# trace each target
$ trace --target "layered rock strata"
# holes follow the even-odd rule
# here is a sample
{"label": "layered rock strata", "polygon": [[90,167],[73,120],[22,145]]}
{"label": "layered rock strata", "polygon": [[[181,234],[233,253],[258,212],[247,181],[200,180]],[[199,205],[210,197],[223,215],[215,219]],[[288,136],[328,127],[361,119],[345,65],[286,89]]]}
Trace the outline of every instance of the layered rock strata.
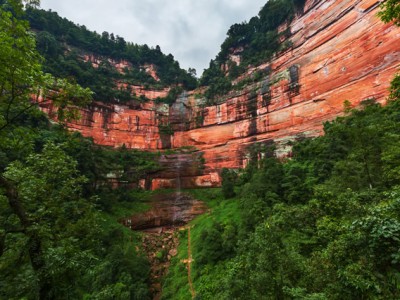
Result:
{"label": "layered rock strata", "polygon": [[[199,91],[182,95],[175,104],[169,107],[151,102],[128,105],[104,105],[97,103],[84,112],[82,120],[70,125],[71,129],[81,131],[83,135],[93,137],[97,143],[112,146],[124,145],[130,148],[152,150],[186,147],[192,147],[202,154],[204,165],[194,171],[189,162],[180,172],[185,181],[179,183],[182,187],[217,186],[220,182],[219,174],[222,168],[240,168],[245,166],[249,158],[248,147],[253,144],[274,141],[279,145],[278,155],[288,151],[288,142],[299,137],[313,137],[321,134],[323,123],[342,114],[345,99],[354,107],[370,97],[384,104],[391,80],[400,67],[400,29],[392,24],[383,24],[377,16],[379,1],[373,0],[307,0],[304,13],[298,16],[289,24],[284,24],[280,30],[289,30],[291,34],[281,41],[286,49],[275,56],[273,60],[255,68],[250,68],[244,76],[248,78],[257,72],[262,74],[262,80],[218,99],[214,105],[207,105]],[[152,188],[177,186],[176,174],[166,172],[150,179]],[[170,157],[171,162],[185,158]],[[239,61],[237,53],[233,51],[235,61]]]}
{"label": "layered rock strata", "polygon": [[155,232],[162,231],[164,227],[177,227],[186,224],[197,216],[206,212],[206,205],[201,201],[195,199],[187,194],[179,192],[167,194],[160,194],[153,197],[152,201],[148,202],[151,208],[145,212],[121,220],[121,224],[134,230],[146,230]]}

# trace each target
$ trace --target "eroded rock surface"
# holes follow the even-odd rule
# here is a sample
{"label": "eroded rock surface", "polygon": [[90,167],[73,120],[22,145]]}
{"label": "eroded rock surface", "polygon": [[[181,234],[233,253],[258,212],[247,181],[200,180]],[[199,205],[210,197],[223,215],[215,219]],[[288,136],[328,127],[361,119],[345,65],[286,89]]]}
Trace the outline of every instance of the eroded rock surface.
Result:
{"label": "eroded rock surface", "polygon": [[150,288],[150,292],[154,300],[157,300],[161,298],[162,286],[162,281],[168,271],[172,257],[177,256],[177,249],[179,244],[179,240],[177,236],[177,232],[176,228],[168,228],[161,232],[148,232],[143,234],[143,248],[149,261],[151,268],[150,281],[151,279]]}
{"label": "eroded rock surface", "polygon": [[154,196],[150,203],[151,208],[144,213],[138,214],[128,218],[126,218],[121,222],[126,226],[134,230],[139,230],[152,229],[156,232],[164,227],[179,226],[187,223],[199,215],[204,213],[207,209],[204,203],[191,197],[190,195],[179,192],[173,192],[175,193],[161,194]]}
{"label": "eroded rock surface", "polygon": [[[129,148],[141,149],[150,151],[191,146],[198,150],[204,160],[204,166],[195,172],[188,162],[181,171],[181,184],[187,187],[209,187],[220,185],[220,172],[222,168],[242,168],[248,163],[248,146],[256,143],[274,141],[278,144],[278,154],[283,155],[290,151],[289,143],[294,139],[321,135],[323,122],[342,114],[344,101],[348,100],[352,106],[357,106],[364,100],[372,97],[383,104],[387,96],[390,82],[400,65],[400,29],[392,24],[383,24],[377,16],[379,0],[307,0],[304,13],[289,24],[291,46],[272,60],[256,68],[249,69],[243,77],[248,77],[258,71],[263,72],[263,80],[218,99],[216,105],[206,106],[198,91],[182,94],[176,103],[170,107],[152,102],[106,105],[96,103],[83,112],[83,118],[78,122],[70,125],[70,129],[81,131],[83,135],[93,137],[96,143],[117,147],[124,144]],[[153,189],[177,186],[176,175],[166,170],[150,178],[151,182],[147,186]],[[240,61],[235,50],[231,59]],[[146,90],[148,98],[157,97]],[[193,163],[197,160],[196,155],[192,155]],[[51,113],[51,107],[43,108]],[[166,126],[173,131],[165,132]],[[172,168],[175,160],[170,159]]]}

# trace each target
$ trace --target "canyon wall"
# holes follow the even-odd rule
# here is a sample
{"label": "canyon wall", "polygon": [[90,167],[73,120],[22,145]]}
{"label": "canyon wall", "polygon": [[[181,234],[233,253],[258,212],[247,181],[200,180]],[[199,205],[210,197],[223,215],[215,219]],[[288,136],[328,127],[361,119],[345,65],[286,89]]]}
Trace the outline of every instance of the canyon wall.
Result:
{"label": "canyon wall", "polygon": [[274,141],[278,144],[278,156],[290,150],[289,142],[299,138],[321,135],[323,123],[343,113],[345,99],[354,107],[370,97],[385,103],[391,79],[400,67],[400,29],[392,24],[383,24],[377,16],[379,0],[307,0],[303,14],[299,15],[289,24],[283,25],[280,30],[290,29],[291,35],[280,41],[287,46],[285,51],[277,54],[273,60],[255,68],[249,68],[244,77],[250,78],[260,71],[263,79],[218,99],[214,105],[207,105],[200,91],[185,93],[170,107],[152,102],[105,105],[97,102],[83,112],[83,118],[74,124],[70,124],[71,129],[80,131],[83,135],[93,137],[96,143],[115,147],[123,144],[130,148],[155,151],[165,149],[186,147],[190,152],[178,151],[171,156],[163,156],[166,171],[154,175],[147,184],[150,188],[176,187],[179,181],[180,187],[216,186],[220,184],[220,169],[225,168],[242,168],[248,161],[248,147],[253,144]]}

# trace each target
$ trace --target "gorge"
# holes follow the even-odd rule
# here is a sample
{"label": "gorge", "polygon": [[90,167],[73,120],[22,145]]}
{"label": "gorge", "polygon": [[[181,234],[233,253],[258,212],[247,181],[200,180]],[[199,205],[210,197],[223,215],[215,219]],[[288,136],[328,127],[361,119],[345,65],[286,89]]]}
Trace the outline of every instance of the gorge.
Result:
{"label": "gorge", "polygon": [[[186,300],[191,299],[298,299],[311,300],[400,299],[400,27],[400,0],[268,0],[253,19],[230,27],[219,52],[199,79],[194,69],[183,70],[172,54],[165,55],[159,46],[138,45],[106,31],[100,34],[59,16],[56,11],[40,9],[38,0],[0,0],[0,299]],[[184,11],[177,1],[164,4]],[[233,1],[217,1],[222,9]]]}
{"label": "gorge", "polygon": [[[215,187],[221,184],[221,168],[244,168],[249,160],[249,146],[260,143],[276,142],[278,156],[290,155],[290,141],[321,135],[324,122],[343,114],[345,101],[349,102],[351,107],[356,107],[363,101],[371,98],[381,103],[385,102],[390,82],[400,65],[400,52],[398,42],[400,35],[399,28],[390,23],[384,25],[377,16],[380,1],[370,0],[354,1],[306,0],[303,13],[297,13],[293,20],[280,26],[279,31],[287,33],[280,36],[280,43],[286,46],[270,60],[256,67],[248,67],[243,75],[233,82],[234,86],[242,80],[257,77],[256,81],[252,81],[243,87],[216,98],[211,105],[204,96],[202,89],[182,93],[172,105],[157,103],[157,97],[166,95],[168,90],[149,90],[142,86],[133,86],[132,91],[137,96],[143,95],[149,99],[145,102],[131,101],[126,104],[94,102],[91,106],[83,110],[81,120],[69,124],[69,129],[81,132],[84,136],[92,137],[97,144],[115,147],[124,145],[128,148],[150,151],[176,150],[175,155],[161,155],[161,162],[165,169],[143,180],[142,185],[152,189],[177,187],[174,162],[179,161],[184,164],[181,180],[182,187]],[[240,49],[231,49],[230,59],[240,63]],[[51,115],[52,105],[41,108]],[[121,70],[125,67],[122,60],[117,67]],[[156,78],[153,68],[148,68],[152,76]],[[181,151],[183,146],[191,150]]]}

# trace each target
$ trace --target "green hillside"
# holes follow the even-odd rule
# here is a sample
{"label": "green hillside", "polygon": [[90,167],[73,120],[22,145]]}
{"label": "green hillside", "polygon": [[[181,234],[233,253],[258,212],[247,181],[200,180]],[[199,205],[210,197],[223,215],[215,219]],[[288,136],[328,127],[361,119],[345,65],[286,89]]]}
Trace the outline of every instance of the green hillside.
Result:
{"label": "green hillside", "polygon": [[[205,96],[210,99],[223,95],[233,89],[231,81],[235,79],[245,71],[250,66],[256,66],[269,60],[279,51],[283,51],[291,47],[290,38],[290,30],[278,31],[279,26],[284,24],[290,22],[296,13],[302,13],[305,0],[269,0],[261,9],[257,16],[253,17],[247,22],[232,25],[228,31],[226,39],[221,45],[221,49],[215,59],[211,60],[209,66],[204,72],[200,80],[200,85],[209,87]],[[229,59],[229,55],[233,53],[236,49],[241,59],[240,65]],[[278,41],[283,37],[287,39],[283,44]],[[226,64],[228,67],[228,71],[220,67]]]}
{"label": "green hillside", "polygon": [[[77,110],[94,99],[112,102],[126,102],[122,92],[115,88],[117,82],[126,81],[132,84],[148,84],[150,88],[182,85],[189,89],[196,85],[195,79],[178,65],[171,56],[166,56],[157,49],[125,43],[122,38],[105,34],[99,35],[48,12],[29,7],[26,12],[20,0],[0,0],[0,299],[48,300],[52,299],[135,300],[150,300],[151,265],[143,252],[142,235],[121,225],[121,218],[147,210],[150,193],[139,188],[139,180],[161,168],[157,162],[160,154],[102,147],[76,133],[67,130],[65,123],[77,117]],[[257,144],[247,149],[251,160],[243,171],[223,170],[221,189],[201,189],[189,192],[209,205],[209,210],[179,232],[180,244],[178,254],[172,259],[168,275],[163,280],[163,299],[191,299],[214,299],[311,299],[400,299],[400,74],[392,80],[389,98],[384,106],[371,99],[365,101],[356,110],[344,101],[344,115],[324,125],[324,136],[294,141],[292,154],[284,159],[276,159],[273,144]],[[270,0],[251,24],[258,24],[251,37],[233,30],[224,49],[241,46],[265,59],[269,55],[250,43],[261,32],[273,33],[277,26],[302,6],[290,0]],[[96,69],[81,59],[90,53],[103,58],[128,60],[134,66],[123,75],[106,63]],[[59,124],[52,123],[35,102],[39,96],[49,97],[57,109]],[[384,1],[381,17],[385,21],[400,21],[399,0]],[[160,81],[155,81],[140,70],[145,63],[156,65]],[[275,6],[279,7],[270,23],[268,15]],[[247,23],[239,26],[240,30],[250,28]],[[219,75],[206,84],[214,85]],[[220,63],[227,58],[222,50]],[[168,255],[160,251],[159,260]],[[215,86],[216,93],[224,92]]]}
{"label": "green hillside", "polygon": [[[37,48],[39,52],[45,59],[43,63],[44,70],[58,77],[72,79],[82,86],[90,88],[94,93],[94,98],[104,102],[125,102],[133,98],[129,85],[141,85],[148,89],[161,89],[167,87],[175,87],[180,86],[185,89],[191,90],[197,86],[197,79],[189,72],[180,68],[179,64],[174,58],[172,54],[167,55],[163,54],[158,46],[151,48],[147,45],[138,45],[127,41],[122,37],[106,32],[101,34],[90,31],[83,25],[79,26],[68,20],[59,16],[56,12],[48,11],[31,7],[26,10],[26,17],[36,34]],[[125,61],[131,65],[120,73],[110,60],[117,62]],[[154,65],[159,80],[155,79],[145,71],[145,65]],[[92,63],[84,60],[85,55],[90,55],[101,61],[98,67],[94,67]],[[121,89],[117,87],[117,83],[127,83],[127,88]]]}

